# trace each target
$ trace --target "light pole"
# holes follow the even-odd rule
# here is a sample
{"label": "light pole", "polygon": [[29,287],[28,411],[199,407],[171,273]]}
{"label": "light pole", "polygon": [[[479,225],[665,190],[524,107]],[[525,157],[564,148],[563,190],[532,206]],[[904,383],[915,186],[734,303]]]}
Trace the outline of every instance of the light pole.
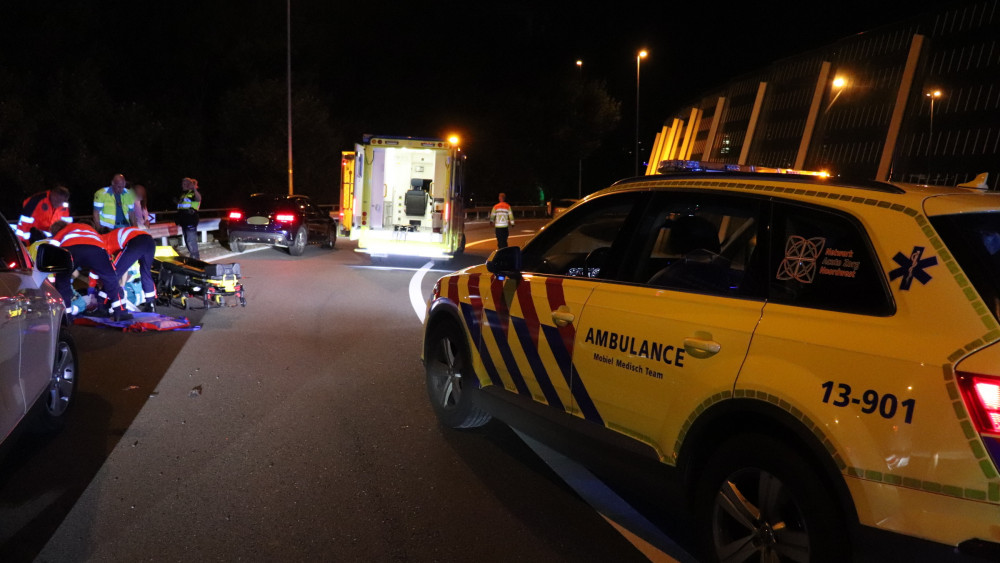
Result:
{"label": "light pole", "polygon": [[[582,155],[578,154],[578,199],[582,199]],[[583,81],[582,76],[582,72],[583,63],[582,59],[578,59],[575,64],[579,70],[579,78],[581,93],[582,95]]]}
{"label": "light pole", "polygon": [[640,50],[637,55],[636,60],[636,116],[635,139],[635,156],[634,160],[635,164],[634,171],[634,175],[638,177],[639,161],[639,117],[640,113],[639,109],[640,91],[640,61],[648,55],[647,50]]}
{"label": "light pole", "polygon": [[288,131],[287,133],[288,153],[288,191],[289,195],[293,195],[293,169],[292,146],[292,101],[291,78],[291,36],[290,13],[290,4],[291,0],[286,0],[286,7],[287,43],[286,49],[287,53],[287,124]]}
{"label": "light pole", "polygon": [[934,110],[934,106],[935,100],[942,96],[942,92],[939,90],[935,90],[924,93],[930,100],[930,105],[929,138],[928,148],[929,150],[930,144],[933,140],[933,128]]}

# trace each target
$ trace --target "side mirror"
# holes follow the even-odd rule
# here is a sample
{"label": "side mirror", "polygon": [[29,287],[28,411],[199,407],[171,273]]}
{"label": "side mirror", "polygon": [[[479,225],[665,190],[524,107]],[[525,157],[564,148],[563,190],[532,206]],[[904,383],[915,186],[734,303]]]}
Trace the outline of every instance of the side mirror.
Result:
{"label": "side mirror", "polygon": [[74,262],[71,253],[66,249],[50,244],[40,244],[37,249],[36,253],[35,262],[36,267],[40,272],[47,273],[66,273],[74,271]]}
{"label": "side mirror", "polygon": [[494,251],[486,262],[487,271],[499,276],[520,276],[521,270],[521,259],[522,257],[521,248],[516,246],[510,246]]}

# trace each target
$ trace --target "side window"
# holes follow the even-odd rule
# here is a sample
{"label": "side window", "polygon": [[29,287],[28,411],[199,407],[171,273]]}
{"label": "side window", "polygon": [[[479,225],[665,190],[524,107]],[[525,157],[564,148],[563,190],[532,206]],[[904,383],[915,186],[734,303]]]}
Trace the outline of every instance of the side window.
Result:
{"label": "side window", "polygon": [[762,215],[765,204],[761,199],[714,194],[692,193],[660,193],[655,199],[642,223],[638,234],[634,260],[629,261],[636,266],[628,273],[628,281],[658,287],[730,296],[763,296],[762,284],[754,282],[760,275],[752,266],[761,259],[757,251],[758,233],[764,221]]}
{"label": "side window", "polygon": [[644,194],[632,192],[607,195],[590,201],[554,222],[525,247],[522,259],[522,268],[525,272],[608,279],[613,278],[622,240],[630,215]]}
{"label": "side window", "polygon": [[23,262],[23,255],[20,244],[17,239],[11,227],[4,222],[6,228],[2,229],[4,232],[0,234],[0,260],[2,260],[2,264],[0,264],[0,271],[5,271],[22,268],[26,266]]}
{"label": "side window", "polygon": [[842,214],[810,207],[782,203],[775,206],[774,234],[772,256],[769,271],[769,298],[775,302],[798,306],[862,314],[885,316],[894,313],[894,305],[883,278],[882,272],[864,228],[853,218]]}

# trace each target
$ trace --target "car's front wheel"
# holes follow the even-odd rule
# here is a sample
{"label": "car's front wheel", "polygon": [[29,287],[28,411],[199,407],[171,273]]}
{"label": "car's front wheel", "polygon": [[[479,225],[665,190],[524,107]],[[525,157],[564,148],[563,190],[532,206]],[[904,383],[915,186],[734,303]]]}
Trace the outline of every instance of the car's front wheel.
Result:
{"label": "car's front wheel", "polygon": [[293,256],[298,256],[302,255],[307,244],[307,239],[308,235],[306,227],[304,225],[299,227],[292,244],[288,248],[289,254]]}
{"label": "car's front wheel", "polygon": [[65,416],[74,399],[77,385],[77,357],[75,343],[67,329],[64,327],[60,329],[52,371],[47,389],[36,405],[36,414],[34,429],[39,432],[50,433],[61,430],[65,424]]}
{"label": "car's front wheel", "polygon": [[464,335],[453,322],[438,323],[432,330],[427,341],[428,345],[425,361],[427,391],[432,406],[440,422],[449,428],[472,428],[484,425],[491,419],[491,415],[476,405],[470,392],[477,388]]}
{"label": "car's front wheel", "polygon": [[809,462],[782,442],[769,436],[750,434],[736,437],[721,445],[708,462],[696,492],[695,510],[709,560],[724,562],[763,561],[850,561],[850,550],[843,520],[828,487],[824,485],[811,468]]}

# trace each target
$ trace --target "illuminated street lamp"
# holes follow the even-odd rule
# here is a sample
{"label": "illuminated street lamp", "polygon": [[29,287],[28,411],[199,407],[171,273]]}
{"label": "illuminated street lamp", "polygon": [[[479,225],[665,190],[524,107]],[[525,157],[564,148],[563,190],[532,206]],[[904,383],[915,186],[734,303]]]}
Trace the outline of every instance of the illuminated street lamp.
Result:
{"label": "illuminated street lamp", "polygon": [[934,106],[935,100],[940,98],[942,96],[942,92],[936,88],[935,90],[926,92],[925,94],[930,100],[930,112],[929,135],[933,139],[933,128],[934,110]]}
{"label": "illuminated street lamp", "polygon": [[831,108],[834,103],[845,89],[847,88],[849,84],[847,80],[844,76],[836,76],[832,82],[832,87],[835,93],[829,104],[828,103],[827,112]]}
{"label": "illuminated street lamp", "polygon": [[640,61],[648,55],[647,50],[640,50],[637,55],[636,60],[636,119],[635,142],[635,162],[634,175],[638,177],[639,159],[639,109],[640,77]]}

